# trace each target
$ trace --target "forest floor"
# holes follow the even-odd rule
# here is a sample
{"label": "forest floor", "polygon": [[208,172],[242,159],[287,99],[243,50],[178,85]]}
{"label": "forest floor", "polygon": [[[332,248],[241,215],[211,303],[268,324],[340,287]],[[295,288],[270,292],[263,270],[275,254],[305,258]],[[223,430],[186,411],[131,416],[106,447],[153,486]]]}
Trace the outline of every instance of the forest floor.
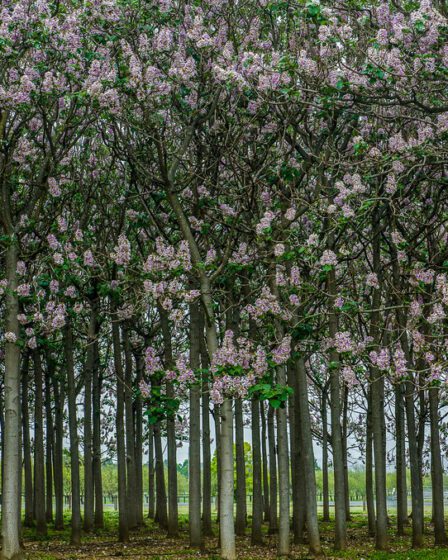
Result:
{"label": "forest floor", "polygon": [[[177,539],[169,538],[153,522],[148,521],[146,526],[132,533],[130,543],[125,545],[116,542],[117,528],[117,514],[107,513],[105,517],[105,528],[88,535],[84,535],[82,545],[76,547],[69,545],[69,518],[67,518],[67,530],[59,532],[50,529],[46,538],[37,539],[33,529],[24,529],[24,543],[27,559],[32,560],[113,560],[119,558],[134,560],[173,560],[187,559],[219,560],[218,542],[216,538],[206,538],[204,551],[200,553],[188,546],[188,528],[186,515],[180,519],[180,535]],[[401,538],[396,537],[392,527],[390,531],[390,552],[375,552],[373,539],[367,537],[366,518],[363,514],[355,514],[349,525],[349,550],[337,553],[332,550],[333,530],[332,523],[321,523],[322,541],[327,559],[386,560],[422,560],[427,559],[448,560],[448,548],[432,548],[432,531],[428,524],[425,540],[427,547],[418,551],[410,550],[410,528],[406,529],[409,534]],[[237,539],[238,560],[268,560],[276,558],[276,546],[275,537],[266,535],[264,547],[251,547],[249,535]],[[306,545],[293,545],[291,559],[309,559]]]}

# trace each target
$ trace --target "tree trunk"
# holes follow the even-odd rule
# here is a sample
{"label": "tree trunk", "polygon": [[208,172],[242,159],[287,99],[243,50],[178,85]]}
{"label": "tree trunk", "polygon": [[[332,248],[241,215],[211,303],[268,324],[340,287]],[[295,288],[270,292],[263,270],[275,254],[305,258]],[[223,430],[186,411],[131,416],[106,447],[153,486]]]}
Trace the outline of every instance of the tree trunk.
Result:
{"label": "tree trunk", "polygon": [[[168,478],[168,535],[173,536],[178,536],[178,506],[177,473],[177,448],[175,428],[175,414],[169,414],[166,421],[167,440]],[[160,316],[164,346],[165,367],[169,369],[173,367],[174,362],[173,358],[171,334],[169,324],[168,315],[165,309],[159,306],[159,312]],[[175,399],[173,383],[166,381],[166,396],[170,399]],[[199,345],[198,347],[198,359],[199,357]],[[200,479],[200,470],[199,472],[199,481]],[[198,438],[200,433],[199,429]]]}
{"label": "tree trunk", "polygon": [[252,517],[251,540],[252,545],[261,545],[263,541],[262,534],[263,505],[262,496],[262,476],[261,453],[260,428],[260,408],[258,400],[253,399],[251,403],[252,435],[253,492],[252,501]]}
{"label": "tree trunk", "polygon": [[125,427],[124,412],[125,414],[124,376],[121,351],[120,336],[120,328],[115,315],[112,320],[112,338],[117,391],[116,400],[116,425],[118,488],[119,528],[119,541],[124,543],[129,541],[129,527],[128,512],[127,489],[126,466]]}
{"label": "tree trunk", "polygon": [[276,533],[278,528],[277,523],[277,466],[276,449],[274,417],[274,409],[270,405],[268,409],[267,422],[269,457],[269,474],[270,496],[269,501],[270,505],[269,520],[269,533],[271,534]]}
{"label": "tree trunk", "polygon": [[155,474],[154,463],[154,440],[153,427],[149,425],[148,434],[148,518],[154,519],[155,515],[155,489],[154,478]]}
{"label": "tree trunk", "polygon": [[366,496],[368,519],[368,532],[371,537],[375,536],[376,526],[375,506],[374,499],[373,459],[373,444],[372,421],[371,387],[371,385],[368,390],[368,407],[367,411],[366,434]]}
{"label": "tree trunk", "polygon": [[132,393],[133,389],[133,361],[129,338],[129,330],[127,325],[122,324],[122,334],[125,363],[125,377],[124,388],[125,410],[125,436],[126,458],[126,469],[128,516],[128,525],[130,529],[134,529],[138,526],[137,519],[137,513],[138,501],[136,487],[135,448],[135,435],[134,426]]}
{"label": "tree trunk", "polygon": [[325,386],[322,391],[321,413],[322,423],[322,483],[323,505],[323,515],[322,519],[325,523],[330,521],[329,486],[328,459],[328,431],[327,408],[327,390]]}
{"label": "tree trunk", "polygon": [[246,527],[247,519],[246,490],[246,472],[244,452],[244,435],[243,412],[242,403],[241,399],[235,399],[235,445],[236,467],[236,511],[235,530],[237,535],[244,536]]}
{"label": "tree trunk", "polygon": [[[143,418],[143,405],[141,396],[139,393],[134,401],[135,423],[135,460],[136,482],[136,496],[137,502],[136,506],[137,522],[138,525],[144,525],[143,502]],[[136,380],[136,386],[138,386],[143,377],[144,365],[144,357],[139,353],[136,357],[136,371],[137,375]]]}
{"label": "tree trunk", "polygon": [[[340,422],[342,410],[341,410],[340,387],[340,365],[339,354],[334,350],[330,350],[330,384],[331,406],[331,423],[334,476],[335,527],[335,549],[340,550],[345,549],[347,545],[346,522],[345,483],[343,449],[341,426]],[[337,291],[335,271],[333,269],[328,272],[328,289],[331,299],[330,304],[331,306],[329,320],[329,335],[333,340],[338,330],[338,320],[334,301],[337,296]]]}
{"label": "tree trunk", "polygon": [[407,494],[406,452],[405,445],[405,428],[404,407],[402,389],[403,391],[402,383],[395,385],[395,423],[396,433],[395,437],[396,443],[396,477],[397,499],[397,533],[400,537],[404,535],[404,528],[408,521]]}
{"label": "tree trunk", "polygon": [[[211,446],[210,423],[210,411],[209,384],[203,380],[202,397],[202,442],[203,464],[203,486],[202,499],[203,533],[206,536],[213,536],[212,522],[211,497],[212,488],[211,465]],[[204,362],[202,362],[202,367],[205,368]]]}
{"label": "tree trunk", "polygon": [[221,425],[220,429],[221,443],[220,452],[221,476],[220,499],[220,526],[221,556],[226,560],[234,560],[235,556],[234,520],[233,515],[234,493],[233,436],[233,417],[232,402],[230,398],[225,398],[220,408],[221,416]]}
{"label": "tree trunk", "polygon": [[342,432],[343,465],[344,469],[344,490],[345,502],[346,520],[349,521],[351,520],[350,509],[350,493],[348,471],[348,452],[347,448],[348,442],[348,387],[344,382],[343,389],[343,395]]}
{"label": "tree trunk", "polygon": [[36,348],[33,352],[34,373],[35,383],[35,403],[34,426],[34,509],[36,524],[36,531],[39,536],[45,536],[47,532],[45,504],[45,458],[44,454],[43,405],[43,371],[40,350]]}
{"label": "tree trunk", "polygon": [[[384,377],[376,366],[372,366],[370,372],[371,388],[372,420],[375,472],[376,518],[376,549],[385,550],[388,545],[387,522],[387,500],[386,477],[386,434],[384,404]],[[381,229],[378,208],[374,210],[372,226],[373,238],[372,246],[373,258],[373,269],[381,282],[382,278],[381,271],[381,252],[380,241]],[[379,287],[373,289],[370,335],[376,348],[378,347],[381,338],[380,327],[380,319],[381,293]]]}
{"label": "tree trunk", "polygon": [[306,515],[306,520],[309,542],[309,546],[311,555],[318,556],[322,554],[318,524],[316,486],[314,456],[308,396],[308,385],[304,361],[300,357],[297,362],[297,382],[301,432],[302,438],[305,485]]}
{"label": "tree trunk", "polygon": [[294,544],[301,544],[304,542],[305,520],[306,513],[305,488],[304,468],[303,459],[303,446],[300,419],[300,403],[298,397],[297,375],[292,363],[288,367],[288,381],[293,391],[288,400],[290,424],[291,469],[292,479],[293,524]]}
{"label": "tree trunk", "polygon": [[87,350],[86,362],[84,370],[85,375],[84,384],[84,417],[83,419],[84,429],[84,520],[83,527],[86,532],[90,532],[93,528],[94,524],[94,491],[93,468],[92,435],[92,387],[93,371],[95,364],[95,342],[97,334],[97,319],[96,315],[95,302],[92,302],[90,319],[88,331]]}
{"label": "tree trunk", "polygon": [[[2,489],[2,560],[17,560],[23,557],[20,542],[20,481],[21,475],[20,452],[21,443],[20,430],[21,421],[20,400],[20,353],[19,346],[14,342],[6,340],[4,362],[5,366],[4,389],[5,393],[4,402],[5,415],[4,436],[4,451],[2,459],[3,468]],[[4,316],[5,320],[5,331],[19,338],[17,283],[17,250],[16,241],[11,237],[6,252],[5,272],[8,285],[6,296]]]}
{"label": "tree trunk", "polygon": [[75,376],[73,356],[73,338],[71,325],[68,322],[65,328],[65,357],[67,372],[67,387],[69,418],[70,461],[71,473],[71,488],[72,500],[71,533],[70,542],[74,545],[79,545],[81,541],[80,481],[77,423],[76,394]]}
{"label": "tree trunk", "polygon": [[53,461],[54,439],[54,424],[52,406],[51,380],[54,376],[55,372],[55,363],[47,351],[46,358],[47,368],[45,378],[45,399],[46,421],[46,518],[47,522],[53,522]]}
{"label": "tree trunk", "polygon": [[[196,382],[190,389],[190,415],[189,438],[189,523],[190,545],[194,547],[202,547],[201,519],[201,476],[200,453],[200,385]],[[200,366],[200,351],[201,329],[199,313],[199,304],[195,302],[190,305],[190,366],[193,371],[197,371]]]}
{"label": "tree trunk", "polygon": [[[22,408],[23,451],[24,475],[25,506],[24,517],[24,526],[31,527],[34,525],[33,489],[32,466],[29,423],[30,425],[28,398],[29,400],[29,352],[25,352],[23,359],[22,370],[22,392],[21,396]],[[3,432],[2,437],[3,440]]]}
{"label": "tree trunk", "polygon": [[431,466],[432,488],[433,514],[435,545],[445,545],[447,541],[445,529],[444,513],[443,468],[441,457],[440,440],[439,428],[440,424],[439,409],[439,390],[437,386],[430,386],[429,391],[430,419],[431,447]]}
{"label": "tree trunk", "polygon": [[267,441],[267,433],[265,411],[265,407],[263,401],[260,401],[261,434],[262,454],[262,465],[263,487],[263,501],[264,521],[269,521],[270,517],[270,501],[269,497],[270,495],[268,475],[268,464]]}
{"label": "tree trunk", "polygon": [[167,502],[165,480],[164,466],[162,445],[160,429],[160,425],[158,423],[154,425],[155,462],[156,464],[155,470],[156,476],[156,512],[155,519],[163,529],[168,529],[168,519]]}
{"label": "tree trunk", "polygon": [[54,475],[55,499],[55,519],[54,526],[56,530],[64,530],[64,495],[63,472],[63,451],[64,429],[64,413],[65,391],[65,370],[61,367],[60,375],[53,378],[53,390],[55,401],[55,442],[53,455]]}
{"label": "tree trunk", "polygon": [[101,404],[102,376],[100,371],[99,354],[99,349],[98,340],[96,339],[94,344],[95,352],[95,360],[92,375],[93,431],[93,438],[92,461],[94,485],[95,508],[94,515],[94,525],[96,529],[100,529],[104,527],[103,503],[102,470],[101,467],[102,463],[101,458]]}

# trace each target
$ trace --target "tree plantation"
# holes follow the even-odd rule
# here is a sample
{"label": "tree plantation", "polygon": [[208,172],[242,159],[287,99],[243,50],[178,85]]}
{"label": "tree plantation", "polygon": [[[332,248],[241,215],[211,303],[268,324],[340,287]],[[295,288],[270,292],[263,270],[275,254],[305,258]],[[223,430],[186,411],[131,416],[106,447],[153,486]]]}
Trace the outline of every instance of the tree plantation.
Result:
{"label": "tree plantation", "polygon": [[73,558],[241,558],[448,558],[445,514],[448,429],[448,9],[442,0],[2,0],[0,7],[0,430],[1,556],[2,560]]}

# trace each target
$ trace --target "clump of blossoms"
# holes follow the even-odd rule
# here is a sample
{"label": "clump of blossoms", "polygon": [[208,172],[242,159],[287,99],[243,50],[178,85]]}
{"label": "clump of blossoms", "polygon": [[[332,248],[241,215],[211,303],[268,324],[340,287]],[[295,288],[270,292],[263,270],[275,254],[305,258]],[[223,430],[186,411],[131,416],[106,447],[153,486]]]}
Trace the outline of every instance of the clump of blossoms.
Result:
{"label": "clump of blossoms", "polygon": [[260,347],[254,349],[253,345],[249,340],[239,337],[235,344],[233,331],[229,330],[225,333],[222,345],[213,355],[211,366],[211,371],[215,377],[211,390],[211,399],[216,404],[221,404],[226,396],[232,396],[238,398],[242,398],[246,397],[251,386],[253,386],[259,378],[263,376],[268,370],[268,361],[266,352]]}
{"label": "clump of blossoms", "polygon": [[129,241],[124,234],[119,236],[118,242],[111,256],[114,262],[118,265],[126,266],[130,263],[131,257],[131,246]]}
{"label": "clump of blossoms", "polygon": [[254,305],[247,305],[246,310],[251,317],[259,324],[261,324],[261,320],[265,315],[270,314],[285,320],[290,320],[292,316],[290,312],[286,309],[283,309],[275,295],[266,287],[264,287],[260,297],[256,299]]}

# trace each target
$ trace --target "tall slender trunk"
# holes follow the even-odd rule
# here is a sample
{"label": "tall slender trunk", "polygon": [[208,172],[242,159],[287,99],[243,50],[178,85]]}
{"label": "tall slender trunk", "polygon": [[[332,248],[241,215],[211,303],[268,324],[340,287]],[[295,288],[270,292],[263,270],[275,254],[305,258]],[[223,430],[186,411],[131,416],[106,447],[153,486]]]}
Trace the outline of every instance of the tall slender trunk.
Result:
{"label": "tall slender trunk", "polygon": [[55,402],[55,441],[53,454],[54,476],[55,498],[55,519],[54,526],[56,530],[64,530],[64,495],[63,472],[63,451],[64,429],[64,414],[65,392],[65,387],[66,371],[62,367],[59,376],[54,376],[53,381],[53,390]]}
{"label": "tall slender trunk", "polygon": [[368,530],[369,536],[375,536],[376,528],[376,518],[375,513],[374,492],[373,465],[373,441],[372,422],[371,385],[368,390],[368,404],[366,424],[366,472],[365,479],[368,520]]}
{"label": "tall slender trunk", "polygon": [[88,331],[87,350],[86,362],[84,370],[84,417],[83,419],[84,429],[84,518],[83,527],[86,532],[90,532],[93,528],[94,524],[94,490],[93,467],[92,432],[92,387],[93,371],[95,364],[95,342],[97,334],[97,319],[96,315],[95,302],[92,302],[90,319]]}
{"label": "tall slender trunk", "polygon": [[447,541],[444,516],[444,508],[443,467],[441,457],[440,439],[439,428],[440,424],[439,411],[439,390],[437,386],[431,386],[429,390],[430,422],[431,444],[431,468],[432,488],[433,516],[435,545],[445,545]]}
{"label": "tall slender trunk", "polygon": [[[384,404],[384,377],[376,366],[372,366],[370,373],[371,384],[372,424],[375,470],[376,521],[376,549],[385,550],[388,545],[387,520],[386,460],[386,434]],[[381,283],[382,279],[381,268],[381,249],[380,245],[381,225],[378,207],[373,213],[372,224],[373,240],[372,244],[373,262],[373,269]],[[380,316],[381,294],[380,287],[373,289],[370,335],[376,348],[379,344],[381,336],[380,329]]]}
{"label": "tall slender trunk", "polygon": [[[289,457],[288,446],[287,423],[287,415],[286,408],[277,408],[277,430],[278,452],[278,472],[279,494],[279,521],[278,544],[278,556],[285,556],[289,555],[290,547],[290,541],[289,537],[290,529],[289,500]],[[286,374],[284,366],[280,366],[277,371],[277,380],[280,385],[286,386]]]}
{"label": "tall slender trunk", "polygon": [[[203,478],[202,505],[203,527],[203,534],[206,536],[213,536],[212,522],[211,497],[212,488],[211,465],[211,444],[210,421],[210,409],[209,384],[203,380],[202,395],[202,444]],[[205,368],[204,362],[202,362],[202,367]]]}
{"label": "tall slender trunk", "polygon": [[[202,459],[203,478],[202,481],[203,485],[202,492],[202,519],[203,525],[202,527],[204,536],[213,536],[212,519],[212,484],[211,461],[211,439],[209,382],[206,377],[202,379]],[[200,329],[200,338],[201,366],[203,370],[208,370],[210,363],[204,336],[204,321],[203,312],[201,308],[200,313],[201,324]]]}
{"label": "tall slender trunk", "polygon": [[46,358],[46,363],[47,365],[45,379],[45,397],[46,431],[46,460],[45,464],[46,472],[46,518],[47,522],[53,522],[53,461],[54,439],[54,423],[52,407],[51,380],[53,378],[55,371],[55,363],[47,351]]}
{"label": "tall slender trunk", "polygon": [[408,521],[407,494],[406,452],[405,445],[405,422],[403,396],[403,388],[401,382],[395,386],[395,428],[396,432],[395,436],[396,450],[396,478],[397,500],[397,535],[404,536],[404,528]]}
{"label": "tall slender trunk", "polygon": [[[424,510],[423,497],[423,490],[421,466],[421,459],[419,455],[415,411],[414,394],[415,396],[415,383],[411,380],[406,380],[403,384],[405,392],[404,394],[408,441],[409,459],[411,475],[412,524],[412,546],[419,549],[423,544],[423,514]],[[407,321],[401,306],[402,302],[400,297],[397,295],[395,299],[398,306],[396,312],[398,325],[401,331],[400,342],[406,361],[408,369],[411,371],[416,370],[412,361],[407,334],[406,325]],[[396,293],[400,294],[400,271],[398,263],[396,251],[392,244],[391,248],[393,280],[395,285]]]}
{"label": "tall slender trunk", "polygon": [[325,386],[322,390],[321,412],[322,424],[322,483],[323,505],[323,515],[322,519],[325,523],[330,521],[329,486],[328,459],[328,431],[327,408],[327,390]]}
{"label": "tall slender trunk", "polygon": [[269,406],[267,417],[268,444],[269,450],[269,478],[270,496],[269,501],[270,505],[269,518],[269,533],[272,534],[276,532],[278,528],[277,521],[277,459],[276,452],[275,429],[274,420],[275,422],[274,409]]}
{"label": "tall slender trunk", "polygon": [[[200,385],[196,383],[190,389],[190,416],[189,439],[189,523],[190,545],[196,547],[202,547],[201,516],[201,476],[200,453]],[[190,305],[190,366],[193,371],[198,371],[200,364],[200,351],[201,329],[199,311],[199,304],[195,302]]]}
{"label": "tall slender trunk", "polygon": [[217,521],[219,524],[220,514],[219,516],[220,508],[221,484],[221,420],[221,416],[220,409],[219,405],[214,405],[213,413],[214,417],[216,447],[216,452],[217,480],[217,500],[216,504],[217,514]]}
{"label": "tall slender trunk", "polygon": [[348,448],[347,450],[348,442],[348,386],[344,382],[343,389],[342,428],[342,442],[343,456],[344,478],[344,490],[345,502],[346,520],[351,521],[350,508],[350,493],[348,471]]}
{"label": "tall slender trunk", "polygon": [[[19,346],[11,340],[6,340],[5,347],[4,408],[5,412],[4,431],[4,447],[2,459],[3,468],[2,487],[2,560],[15,560],[22,557],[20,541],[20,481],[21,475],[20,452],[21,443],[20,430],[21,421],[20,400],[20,353]],[[5,332],[12,333],[11,337],[19,338],[17,283],[17,248],[16,241],[11,234],[9,244],[6,250],[5,269],[8,286],[6,293],[5,309],[4,313],[5,321]]]}
{"label": "tall slender trunk", "polygon": [[[220,526],[221,554],[225,560],[234,560],[235,556],[234,527],[233,509],[234,497],[233,433],[233,417],[232,402],[230,398],[225,398],[220,408],[221,418],[221,425],[220,434],[221,438],[220,457],[221,472],[220,503]],[[229,538],[230,542],[226,539]]]}
{"label": "tall slender trunk", "polygon": [[306,519],[309,542],[310,553],[315,556],[319,556],[323,553],[321,548],[317,512],[317,502],[315,472],[314,456],[310,414],[308,396],[308,386],[305,365],[302,357],[297,360],[297,383],[301,430],[303,450],[304,471],[305,483]]}
{"label": "tall slender trunk", "polygon": [[263,512],[262,489],[262,476],[261,453],[260,426],[260,410],[259,401],[253,399],[251,403],[252,437],[252,457],[253,479],[252,514],[251,541],[252,545],[258,545],[262,544],[262,526]]}
{"label": "tall slender trunk", "polygon": [[160,428],[160,424],[158,422],[154,427],[155,461],[156,487],[156,512],[155,519],[163,529],[168,529],[168,519],[167,502],[164,467],[162,444]]}
{"label": "tall slender trunk", "polygon": [[[340,550],[346,548],[347,544],[346,523],[345,484],[343,450],[341,427],[340,420],[342,411],[341,409],[340,386],[340,364],[339,355],[334,349],[330,353],[330,383],[331,405],[331,423],[334,476],[335,525],[335,549]],[[330,296],[329,335],[333,340],[338,330],[338,320],[334,303],[337,294],[336,277],[334,269],[328,271],[327,285]]]}
{"label": "tall slender trunk", "polygon": [[237,535],[244,536],[246,527],[247,519],[246,490],[246,471],[244,451],[244,434],[243,413],[242,402],[240,398],[235,401],[235,445],[236,467],[236,511],[235,530]]}
{"label": "tall slender trunk", "polygon": [[304,542],[305,522],[306,509],[304,467],[303,460],[303,449],[302,434],[300,416],[300,403],[298,396],[297,375],[292,363],[288,367],[288,382],[293,391],[288,400],[290,424],[291,469],[292,479],[293,526],[294,540],[294,544],[300,544]]}
{"label": "tall slender trunk", "polygon": [[[236,556],[234,523],[233,518],[233,416],[232,405],[230,399],[225,399],[220,409],[221,413],[220,440],[221,461],[220,482],[220,509],[219,513],[221,556],[226,560],[234,560]],[[198,277],[200,284],[201,299],[204,311],[207,346],[210,360],[218,349],[218,338],[217,334],[211,281],[207,274],[199,268],[202,261],[199,249],[182,206],[173,189],[177,166],[173,165],[165,174],[168,200],[177,219],[184,238],[188,243],[191,257],[193,264],[198,267]]]}
{"label": "tall slender trunk", "polygon": [[[136,506],[137,522],[138,525],[144,525],[143,502],[143,405],[141,395],[138,395],[135,400],[134,404],[135,428],[135,461],[136,483],[136,498],[137,502]],[[144,365],[144,357],[139,353],[136,357],[136,386],[138,386],[143,377]]]}
{"label": "tall slender trunk", "polygon": [[34,441],[34,509],[36,524],[36,531],[38,535],[43,536],[47,534],[45,503],[45,476],[44,435],[43,424],[44,420],[43,413],[43,371],[40,350],[36,348],[33,352],[35,387]]}
{"label": "tall slender trunk", "polygon": [[267,433],[265,411],[265,407],[263,401],[260,401],[261,434],[262,454],[262,466],[263,488],[263,501],[264,521],[269,521],[270,515],[270,501],[269,497],[270,495],[268,475],[268,463],[267,440]]}
{"label": "tall slender trunk", "polygon": [[116,317],[112,318],[112,338],[117,391],[116,400],[116,430],[117,452],[118,488],[119,528],[119,533],[118,537],[120,542],[129,542],[129,525],[128,512],[127,489],[126,466],[125,427],[124,412],[125,414],[124,377],[120,339],[120,328]]}
{"label": "tall slender trunk", "polygon": [[135,439],[132,392],[133,388],[133,360],[129,338],[129,328],[127,324],[122,324],[122,334],[124,354],[125,372],[124,392],[125,406],[125,436],[126,458],[126,480],[128,512],[128,525],[131,530],[137,527],[137,501],[136,480],[135,457]]}
{"label": "tall slender trunk", "polygon": [[155,486],[154,449],[154,439],[153,428],[150,424],[148,431],[148,518],[154,519],[155,513]]}
{"label": "tall slender trunk", "polygon": [[[31,527],[34,525],[33,487],[31,449],[30,440],[30,431],[29,426],[30,422],[28,401],[29,397],[29,352],[26,352],[23,357],[22,372],[22,392],[21,396],[22,408],[23,453],[24,473],[25,508],[24,515],[24,526]],[[3,440],[3,432],[2,437]]]}
{"label": "tall slender trunk", "polygon": [[94,343],[95,355],[95,360],[92,375],[92,403],[93,423],[92,456],[92,462],[94,485],[95,511],[94,512],[94,525],[96,529],[104,528],[103,501],[103,497],[101,449],[101,404],[102,376],[100,370],[99,347],[97,338]]}
{"label": "tall slender trunk", "polygon": [[76,393],[73,348],[73,337],[71,324],[68,322],[65,328],[65,357],[67,372],[67,388],[69,419],[70,462],[71,472],[71,499],[72,503],[71,532],[70,542],[75,545],[79,545],[81,541],[81,521],[80,498],[80,483],[79,460],[78,435],[77,428]]}
{"label": "tall slender trunk", "polygon": [[[177,467],[177,448],[175,428],[175,414],[169,414],[166,421],[167,440],[168,478],[168,534],[171,536],[177,536],[178,532],[178,510]],[[172,343],[168,317],[166,310],[159,306],[159,310],[164,346],[165,367],[170,368],[173,366],[173,361]],[[166,394],[168,398],[173,399],[175,398],[173,383],[166,381]]]}

